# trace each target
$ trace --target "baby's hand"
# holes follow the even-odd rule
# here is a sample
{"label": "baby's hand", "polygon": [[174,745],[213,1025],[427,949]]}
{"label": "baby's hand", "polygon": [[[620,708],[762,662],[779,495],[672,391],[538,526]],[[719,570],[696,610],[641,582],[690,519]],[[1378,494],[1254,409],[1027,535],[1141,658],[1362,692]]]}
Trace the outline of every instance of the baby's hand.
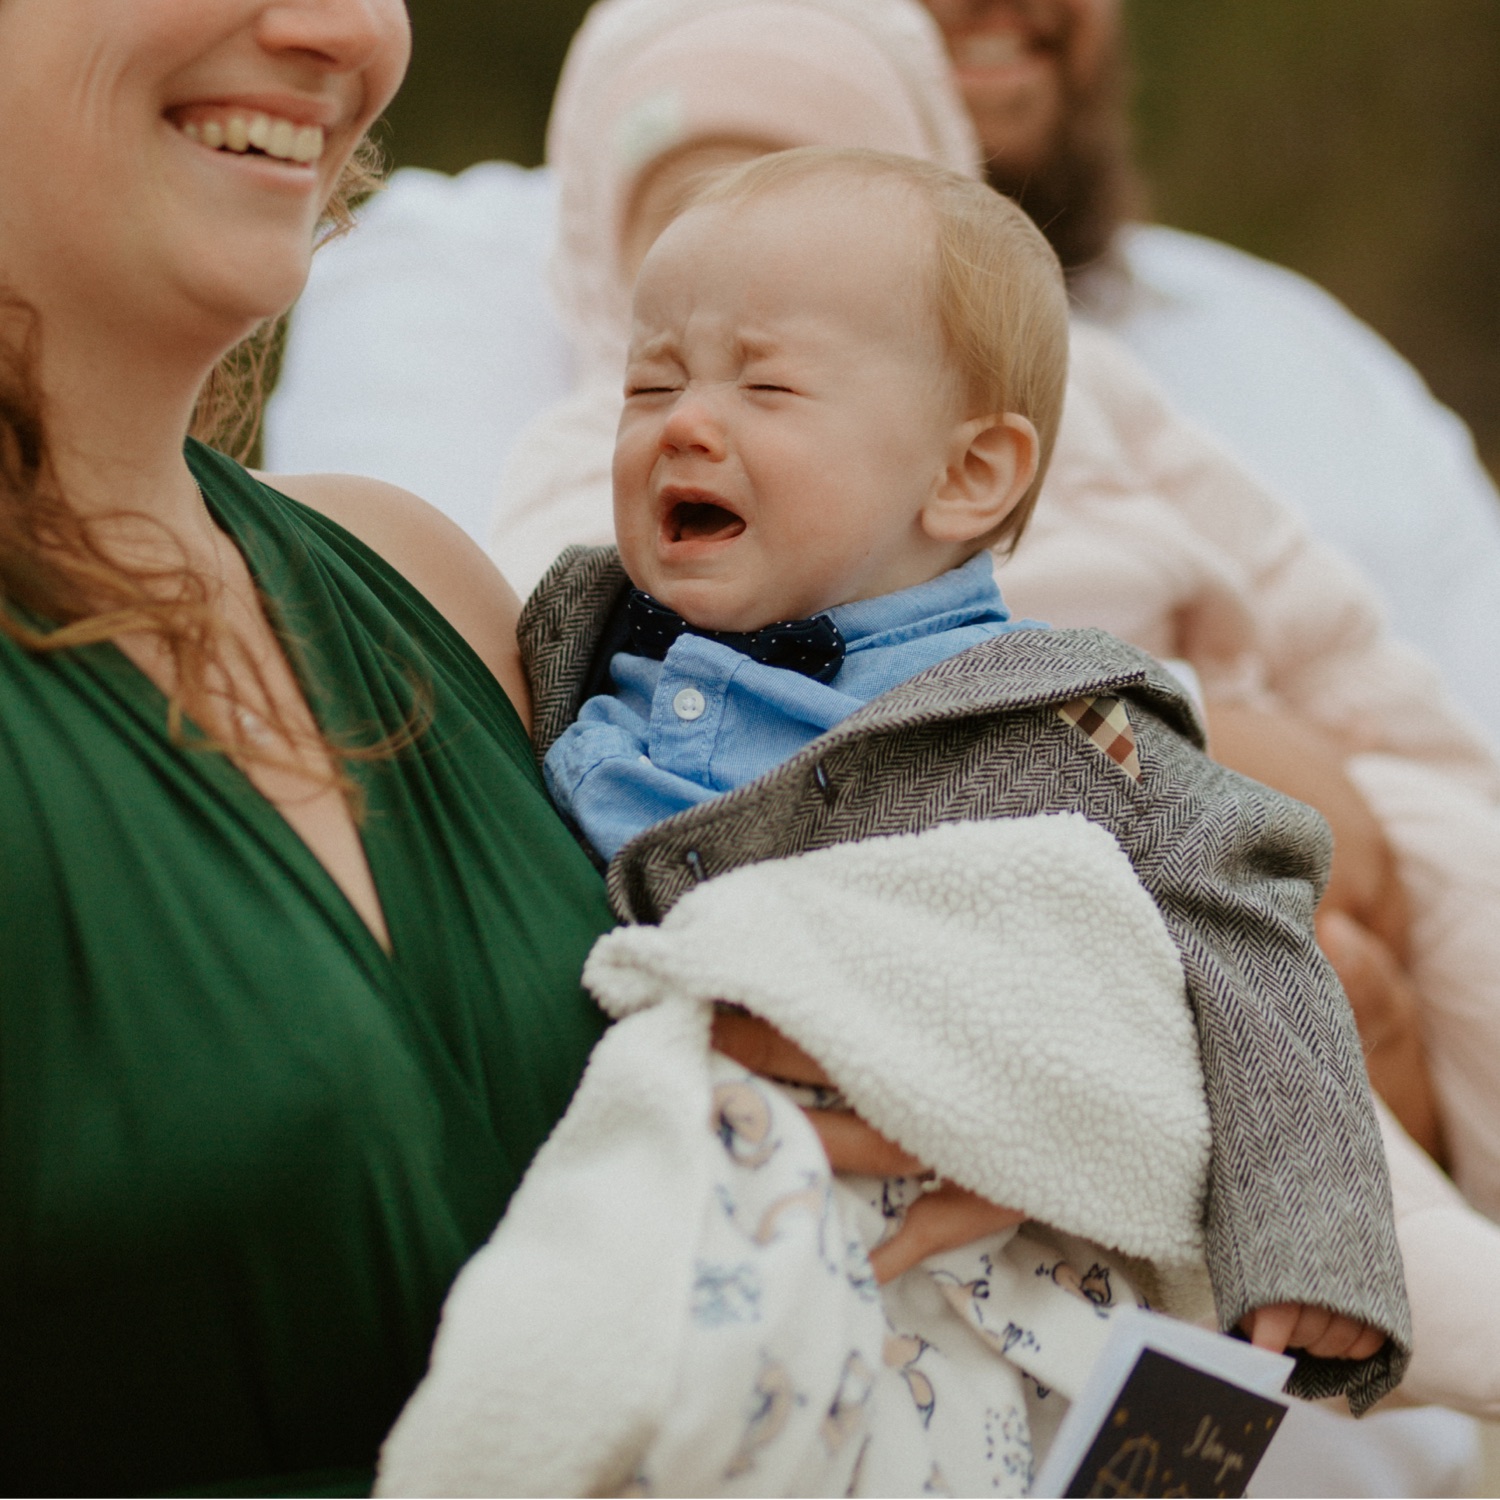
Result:
{"label": "baby's hand", "polygon": [[1385,1335],[1376,1328],[1320,1307],[1297,1303],[1283,1303],[1256,1309],[1242,1319],[1239,1326],[1255,1346],[1281,1354],[1289,1348],[1302,1350],[1313,1356],[1329,1358],[1365,1359],[1377,1353],[1386,1341]]}
{"label": "baby's hand", "polygon": [[[934,1253],[961,1247],[1025,1221],[1025,1213],[996,1205],[953,1183],[942,1182],[912,1203],[898,1232],[874,1250],[869,1259],[878,1283],[883,1285]],[[720,1009],[713,1020],[713,1046],[761,1076],[813,1085],[829,1085],[828,1075],[814,1059],[764,1021],[744,1013]],[[921,1176],[927,1171],[924,1164],[881,1135],[852,1111],[805,1110],[835,1171],[874,1176]]]}

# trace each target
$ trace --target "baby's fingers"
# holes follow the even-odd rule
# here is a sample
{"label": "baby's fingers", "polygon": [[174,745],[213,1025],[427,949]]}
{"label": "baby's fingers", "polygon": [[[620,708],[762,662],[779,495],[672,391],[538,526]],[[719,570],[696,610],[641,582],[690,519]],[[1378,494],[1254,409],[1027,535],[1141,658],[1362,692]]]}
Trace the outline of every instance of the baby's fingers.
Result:
{"label": "baby's fingers", "polygon": [[922,1196],[908,1208],[903,1225],[896,1235],[871,1253],[870,1260],[878,1283],[886,1284],[932,1254],[958,1248],[1022,1222],[1027,1216],[1022,1212],[991,1203],[972,1192],[950,1183]]}
{"label": "baby's fingers", "polygon": [[1246,1315],[1241,1321],[1239,1327],[1250,1339],[1253,1345],[1277,1353],[1284,1352],[1297,1325],[1303,1309],[1299,1304],[1282,1303],[1259,1308]]}
{"label": "baby's fingers", "polygon": [[1384,1342],[1384,1336],[1377,1330],[1348,1317],[1334,1315],[1322,1336],[1304,1346],[1307,1353],[1323,1358],[1343,1358],[1354,1360],[1367,1358],[1378,1352]]}
{"label": "baby's fingers", "polygon": [[1321,1345],[1334,1321],[1336,1316],[1328,1310],[1317,1306],[1303,1305],[1296,1323],[1287,1342],[1289,1348],[1313,1352],[1315,1347]]}
{"label": "baby's fingers", "polygon": [[1239,1325],[1255,1345],[1279,1353],[1289,1348],[1324,1358],[1364,1359],[1376,1354],[1385,1342],[1385,1336],[1377,1329],[1317,1306],[1288,1303],[1263,1307],[1247,1315]]}
{"label": "baby's fingers", "polygon": [[1344,1357],[1354,1360],[1366,1359],[1375,1356],[1385,1345],[1388,1337],[1380,1329],[1367,1325],[1361,1325],[1364,1331],[1349,1348]]}

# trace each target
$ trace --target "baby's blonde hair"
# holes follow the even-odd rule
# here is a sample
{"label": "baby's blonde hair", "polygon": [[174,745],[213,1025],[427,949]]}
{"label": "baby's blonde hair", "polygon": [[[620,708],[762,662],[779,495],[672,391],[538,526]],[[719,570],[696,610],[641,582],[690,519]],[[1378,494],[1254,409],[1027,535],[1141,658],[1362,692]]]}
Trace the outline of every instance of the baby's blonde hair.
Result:
{"label": "baby's blonde hair", "polygon": [[825,177],[893,182],[910,188],[931,211],[935,232],[933,300],[942,335],[961,381],[969,416],[1015,413],[1030,419],[1040,439],[1037,475],[1021,499],[1001,523],[975,544],[1013,550],[1034,508],[1054,446],[1063,404],[1068,360],[1068,302],[1060,263],[1045,237],[1024,211],[983,183],[919,159],[866,149],[807,147],[773,153],[713,175],[684,203],[683,210],[749,201],[779,189]]}

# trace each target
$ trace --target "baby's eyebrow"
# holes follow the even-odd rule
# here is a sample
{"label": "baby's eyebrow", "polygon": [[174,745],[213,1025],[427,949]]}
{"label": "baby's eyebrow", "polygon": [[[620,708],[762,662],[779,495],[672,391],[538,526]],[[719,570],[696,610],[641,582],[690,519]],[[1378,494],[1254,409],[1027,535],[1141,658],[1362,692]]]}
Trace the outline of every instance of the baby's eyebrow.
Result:
{"label": "baby's eyebrow", "polygon": [[676,351],[676,341],[670,332],[661,332],[630,348],[628,357],[632,360],[653,360],[672,357]]}
{"label": "baby's eyebrow", "polygon": [[742,334],[737,337],[735,346],[737,358],[742,362],[769,357],[778,352],[779,346],[776,340],[769,336],[753,334]]}

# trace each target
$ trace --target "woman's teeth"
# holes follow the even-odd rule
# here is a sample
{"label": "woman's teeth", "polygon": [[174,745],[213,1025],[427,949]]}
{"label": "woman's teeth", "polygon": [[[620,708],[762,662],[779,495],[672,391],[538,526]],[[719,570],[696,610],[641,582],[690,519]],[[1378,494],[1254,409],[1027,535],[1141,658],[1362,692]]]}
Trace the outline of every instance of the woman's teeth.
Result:
{"label": "woman's teeth", "polygon": [[209,148],[243,154],[253,150],[272,157],[301,164],[311,164],[321,157],[325,144],[325,132],[320,126],[299,126],[291,121],[255,113],[247,115],[233,114],[221,119],[213,118],[185,122],[179,128],[189,138]]}

